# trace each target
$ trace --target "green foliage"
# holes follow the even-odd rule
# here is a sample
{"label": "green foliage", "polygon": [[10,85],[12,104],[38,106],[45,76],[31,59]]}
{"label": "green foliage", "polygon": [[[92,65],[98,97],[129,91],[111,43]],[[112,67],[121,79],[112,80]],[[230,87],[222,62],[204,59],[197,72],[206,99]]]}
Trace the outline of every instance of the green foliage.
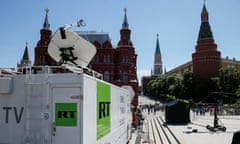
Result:
{"label": "green foliage", "polygon": [[[152,96],[156,98],[165,99],[163,100],[167,100],[170,98],[166,96],[169,95],[171,95],[181,99],[189,99],[192,92],[191,86],[193,82],[193,77],[192,73],[187,73],[186,76],[176,75],[158,77],[157,79],[150,81],[147,85],[147,93]],[[187,85],[186,86],[184,85],[183,84],[183,83]],[[187,92],[187,96],[186,94]]]}
{"label": "green foliage", "polygon": [[223,69],[220,69],[219,76],[220,81],[219,84],[220,91],[225,92],[231,93],[235,93],[240,83],[240,72],[233,68],[227,68]]}
{"label": "green foliage", "polygon": [[239,99],[240,97],[240,85],[238,85],[238,89],[236,90],[236,94],[238,97]]}
{"label": "green foliage", "polygon": [[[151,80],[147,85],[147,93],[153,97],[165,100],[178,99],[186,100],[187,101],[191,99],[195,101],[200,101],[203,99],[212,92],[237,93],[235,97],[231,96],[232,98],[237,100],[240,101],[240,72],[236,70],[233,68],[223,68],[225,69],[220,69],[218,77],[214,77],[210,79],[195,79],[192,72],[186,72],[182,75],[161,76],[154,80]],[[224,102],[226,103],[230,102],[225,97]],[[214,99],[210,99],[211,102]]]}

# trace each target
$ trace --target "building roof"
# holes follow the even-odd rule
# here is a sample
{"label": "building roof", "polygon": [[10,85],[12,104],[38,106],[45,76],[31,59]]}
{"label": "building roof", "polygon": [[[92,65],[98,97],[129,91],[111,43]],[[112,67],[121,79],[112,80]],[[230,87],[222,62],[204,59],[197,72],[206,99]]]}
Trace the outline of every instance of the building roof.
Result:
{"label": "building roof", "polygon": [[80,36],[86,40],[91,41],[89,42],[94,43],[96,41],[100,43],[101,44],[102,44],[107,41],[111,42],[111,40],[108,34],[104,33],[98,33],[95,31],[77,31],[76,33]]}
{"label": "building roof", "polygon": [[198,38],[198,40],[206,39],[207,38],[213,39],[213,36],[209,22],[202,22],[200,28]]}
{"label": "building roof", "polygon": [[211,29],[208,19],[208,13],[206,8],[205,3],[204,3],[201,15],[201,24],[198,37],[198,40],[207,39],[213,39],[213,35]]}

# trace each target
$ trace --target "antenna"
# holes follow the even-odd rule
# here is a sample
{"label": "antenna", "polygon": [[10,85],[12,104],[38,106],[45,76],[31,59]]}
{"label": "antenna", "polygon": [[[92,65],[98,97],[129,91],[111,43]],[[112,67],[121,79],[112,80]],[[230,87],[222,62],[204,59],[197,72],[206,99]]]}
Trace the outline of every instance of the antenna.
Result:
{"label": "antenna", "polygon": [[62,27],[66,30],[70,28],[75,26],[79,27],[83,26],[82,27],[86,26],[86,24],[83,19],[81,19],[75,23],[71,24],[67,24]]}
{"label": "antenna", "polygon": [[65,64],[71,65],[77,67],[87,67],[87,66],[96,53],[96,48],[93,44],[88,41],[84,39],[75,32],[70,31],[66,30],[74,26],[78,26],[78,27],[86,25],[84,21],[82,19],[77,22],[78,23],[64,25],[64,26],[59,28],[59,32],[58,30],[53,36],[48,47],[48,52],[50,56],[60,64],[60,65]]}

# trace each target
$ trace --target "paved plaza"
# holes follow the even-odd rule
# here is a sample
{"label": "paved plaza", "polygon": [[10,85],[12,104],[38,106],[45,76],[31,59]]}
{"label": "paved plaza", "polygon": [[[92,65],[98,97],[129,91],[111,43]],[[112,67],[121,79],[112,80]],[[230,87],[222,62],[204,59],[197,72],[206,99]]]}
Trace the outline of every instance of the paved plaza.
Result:
{"label": "paved plaza", "polygon": [[[207,113],[204,115],[198,115],[193,112],[190,113],[191,123],[183,125],[174,125],[166,124],[165,122],[164,111],[158,111],[155,113],[148,113],[147,111],[143,111],[144,120],[142,124],[138,129],[134,131],[130,144],[188,144],[231,144],[233,135],[233,133],[240,130],[240,115],[224,116],[218,116],[219,120],[219,124],[225,126],[226,130],[225,132],[221,131],[212,132],[205,127],[208,125],[213,126],[214,116]],[[139,96],[139,104],[153,104],[156,102],[144,97]]]}

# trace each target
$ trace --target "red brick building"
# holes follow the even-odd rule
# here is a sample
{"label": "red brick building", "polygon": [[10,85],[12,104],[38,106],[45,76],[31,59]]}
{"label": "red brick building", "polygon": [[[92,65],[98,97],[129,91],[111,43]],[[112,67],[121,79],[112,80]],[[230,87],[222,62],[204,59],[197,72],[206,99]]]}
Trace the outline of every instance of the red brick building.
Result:
{"label": "red brick building", "polygon": [[[111,40],[108,34],[102,33],[98,33],[94,31],[76,31],[76,33],[85,39],[91,42],[97,49],[96,54],[93,59],[90,63],[88,67],[102,74],[103,74],[103,80],[110,82],[119,86],[128,85],[132,86],[133,90],[135,91],[135,95],[132,104],[132,109],[134,113],[138,104],[138,89],[137,68],[136,64],[137,60],[137,54],[135,53],[135,49],[131,40],[131,29],[130,31],[125,8],[124,17],[122,27],[120,30],[120,39],[118,43],[117,47],[113,47]],[[50,25],[48,19],[48,10],[46,10],[46,14],[43,26],[40,32],[40,38],[35,49],[35,55],[34,64],[35,66],[40,65],[45,65],[54,66],[58,64],[49,56],[47,51],[48,47],[52,35],[52,31],[50,29]],[[133,124],[136,125],[136,119],[137,118],[133,117]]]}

